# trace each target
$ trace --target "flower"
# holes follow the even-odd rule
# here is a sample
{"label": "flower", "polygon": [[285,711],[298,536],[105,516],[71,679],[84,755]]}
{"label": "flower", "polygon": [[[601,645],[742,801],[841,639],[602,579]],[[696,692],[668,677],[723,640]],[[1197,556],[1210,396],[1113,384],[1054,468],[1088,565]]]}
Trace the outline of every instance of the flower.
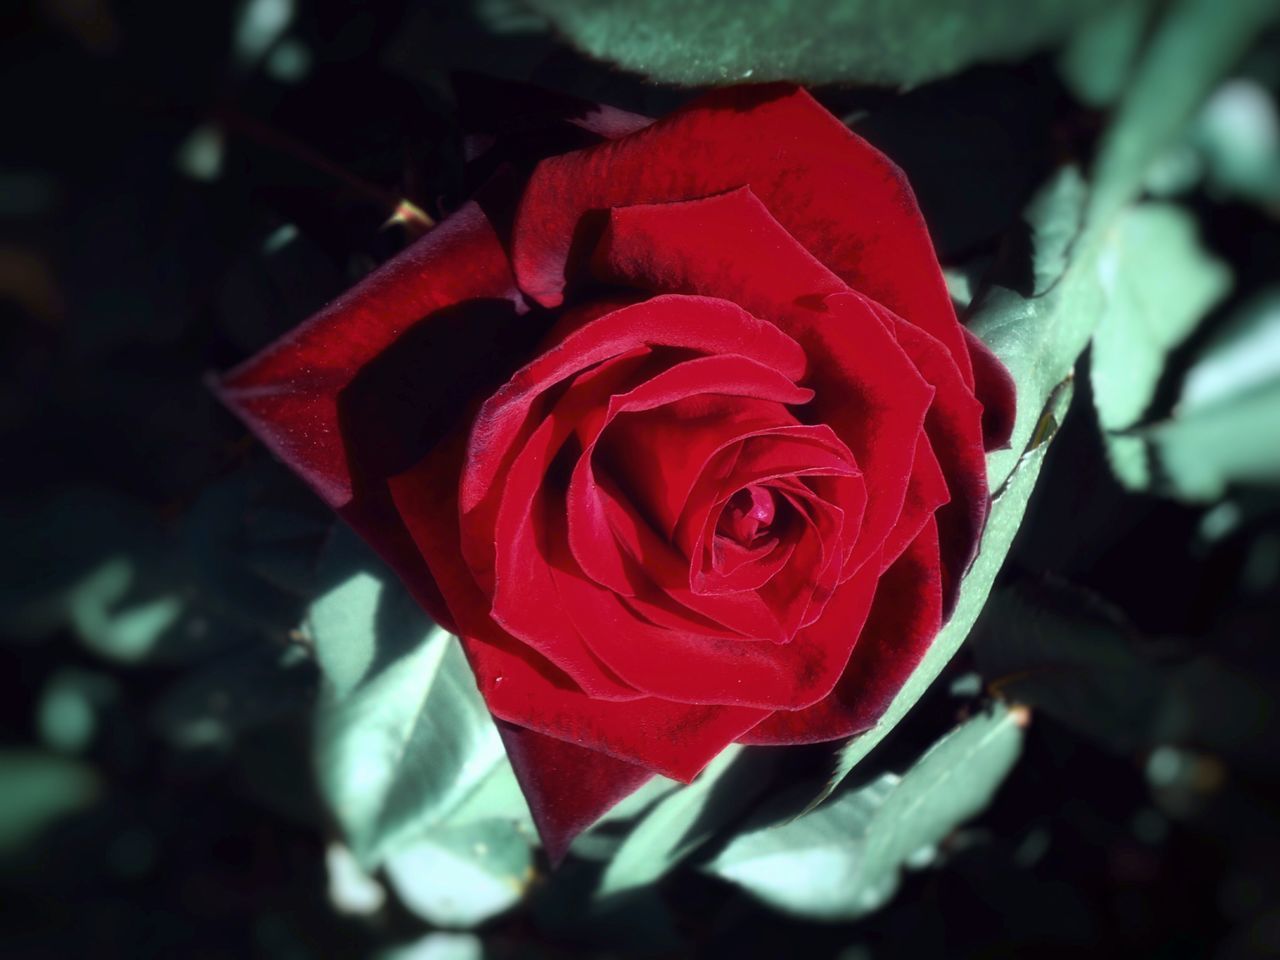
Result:
{"label": "flower", "polygon": [[[989,507],[984,451],[1007,441],[1013,410],[1012,382],[997,360],[957,322],[924,223],[902,172],[799,88],[777,85],[714,91],[659,121],[564,101],[517,132],[475,198],[336,302],[224,378],[220,395],[269,446],[378,549],[432,614],[458,632],[553,858],[585,825],[655,772],[687,781],[729,743],[789,744],[849,737],[878,719],[936,635],[978,545]],[[522,172],[521,155],[557,142],[575,146]]]}

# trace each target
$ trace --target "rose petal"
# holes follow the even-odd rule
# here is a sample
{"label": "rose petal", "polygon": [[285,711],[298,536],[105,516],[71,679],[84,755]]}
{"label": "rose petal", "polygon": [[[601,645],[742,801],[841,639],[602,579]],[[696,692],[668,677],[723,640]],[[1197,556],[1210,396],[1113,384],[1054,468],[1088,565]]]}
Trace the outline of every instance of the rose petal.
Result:
{"label": "rose petal", "polygon": [[606,755],[499,720],[498,729],[552,867],[560,863],[574,838],[590,826],[619,801],[635,791],[654,775],[647,768],[618,760]]}
{"label": "rose petal", "polygon": [[[589,252],[582,218],[591,212],[636,204],[690,200],[748,185],[799,243],[852,287],[872,297],[940,339],[953,354],[968,383],[972,383],[969,356],[925,226],[908,183],[900,170],[797,87],[777,84],[712,91],[633,135],[543,161],[535,170],[521,203],[514,231],[513,264],[522,289],[544,306],[558,305],[575,258]],[[775,272],[774,263],[756,261],[763,273]],[[738,238],[730,235],[721,250],[731,251]],[[713,257],[717,244],[704,243],[705,256]]]}
{"label": "rose petal", "polygon": [[856,624],[842,618],[838,631],[803,630],[788,644],[766,644],[683,633],[641,620],[624,600],[575,571],[566,546],[551,555],[549,568],[557,582],[559,600],[595,654],[631,686],[661,699],[687,704],[719,704],[766,709],[797,709],[826,697],[840,676],[856,637]]}
{"label": "rose petal", "polygon": [[944,611],[950,613],[960,581],[976,553],[990,508],[982,424],[983,408],[961,380],[958,370],[940,343],[896,317],[898,341],[910,355],[925,378],[935,386],[937,395],[926,419],[926,432],[951,494],[949,502],[938,509],[936,515],[941,546]]}
{"label": "rose petal", "polygon": [[[930,521],[912,544],[880,578],[873,604],[840,682],[827,698],[801,711],[778,711],[739,740],[751,744],[790,744],[819,742],[852,736],[870,727],[881,716],[935,638],[942,622],[942,596],[940,579],[937,525]],[[822,623],[833,620],[833,611],[829,611]]]}
{"label": "rose petal", "polygon": [[[614,534],[610,530],[599,495],[595,469],[597,444],[621,415],[634,424],[653,425],[653,417],[636,418],[634,414],[687,404],[678,403],[700,396],[714,396],[719,403],[730,397],[729,413],[741,413],[742,400],[763,401],[750,407],[806,403],[813,392],[795,386],[790,380],[758,362],[733,354],[692,359],[675,365],[608,401],[604,415],[593,422],[589,435],[578,434],[586,446],[573,470],[565,503],[570,546],[582,569],[596,581],[624,593],[631,593]],[[667,472],[689,463],[689,440],[700,432],[685,419],[675,439],[661,432],[629,431],[621,444],[614,444],[614,462],[626,457],[620,474],[626,482],[617,484],[639,494],[639,506],[662,530],[674,525],[682,504],[667,502],[680,484],[666,481]],[[716,429],[733,430],[736,425],[732,417],[716,417]]]}
{"label": "rose petal", "polygon": [[[212,384],[219,397],[265,444],[383,555],[432,615],[448,624],[449,615],[437,588],[404,529],[386,491],[387,456],[374,444],[352,445],[351,437],[385,437],[389,410],[401,428],[410,416],[417,422],[399,432],[393,448],[402,452],[405,436],[420,437],[422,425],[447,417],[441,407],[451,395],[467,395],[465,384],[486,381],[502,363],[494,344],[518,345],[523,339],[518,311],[522,302],[501,244],[478,204],[470,203],[297,328]],[[410,402],[389,406],[384,398],[402,385],[360,376],[375,361],[384,366],[398,354],[413,354],[419,364]],[[376,389],[357,390],[362,379]]]}
{"label": "rose petal", "polygon": [[973,364],[976,394],[983,407],[983,429],[987,451],[1008,447],[1014,425],[1016,410],[1016,384],[1008,370],[983,341],[966,328],[965,333]]}
{"label": "rose petal", "polygon": [[505,475],[506,462],[514,455],[512,446],[524,428],[535,401],[550,387],[587,367],[639,347],[657,345],[689,349],[709,354],[732,353],[759,360],[795,382],[803,376],[806,362],[802,349],[771,324],[756,318],[734,304],[708,297],[661,296],[607,314],[568,334],[519,371],[484,404],[472,427],[470,461],[460,491],[460,505],[465,514],[477,509],[500,477]]}
{"label": "rose petal", "polygon": [[463,443],[457,437],[441,452],[391,480],[391,490],[408,528],[441,587],[460,630],[460,636],[482,695],[495,717],[685,782],[690,780],[729,743],[764,717],[767,711],[743,707],[714,707],[680,704],[649,697],[622,703],[589,698],[564,674],[530,648],[505,632],[489,618],[488,602],[459,556],[457,516],[440,509],[441,501],[454,495],[463,454]]}
{"label": "rose petal", "polygon": [[[866,478],[869,499],[854,565],[859,565],[880,548],[900,517],[920,433],[933,392],[868,299],[852,292],[795,241],[749,189],[695,201],[614,209],[594,261],[603,279],[635,283],[645,287],[732,298],[757,315],[767,317],[804,347],[811,363],[803,383],[817,392],[805,413],[809,420],[829,424],[851,449]],[[725,246],[706,245],[706,236],[724,236]]]}

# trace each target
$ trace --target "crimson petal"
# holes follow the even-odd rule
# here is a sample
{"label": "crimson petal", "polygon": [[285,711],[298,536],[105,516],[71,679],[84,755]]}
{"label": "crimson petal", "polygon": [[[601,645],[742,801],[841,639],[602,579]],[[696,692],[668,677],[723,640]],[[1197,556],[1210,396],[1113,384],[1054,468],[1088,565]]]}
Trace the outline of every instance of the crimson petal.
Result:
{"label": "crimson petal", "polygon": [[651,770],[498,720],[499,731],[551,864],[555,866],[562,860],[574,838],[594,823],[605,812],[653,777]]}
{"label": "crimson petal", "polygon": [[[345,403],[366,368],[395,352],[402,342],[423,335],[441,341],[425,352],[429,364],[446,357],[451,370],[442,379],[454,377],[478,356],[493,366],[492,344],[473,335],[479,327],[496,331],[514,327],[523,306],[503,248],[489,220],[476,203],[468,203],[426,235],[297,328],[211,384],[219,397],[275,455],[291,467],[322,499],[335,509],[382,555],[434,617],[449,626],[449,612],[434,581],[407,534],[385,489],[386,462],[365,463],[366,456],[381,462],[387,455],[374,444],[351,446],[349,436],[382,437],[388,432],[386,403]],[[417,365],[418,382],[408,415],[426,421],[432,417],[435,398],[423,402],[420,384],[431,380]],[[501,302],[506,312],[477,317],[476,309]],[[420,423],[401,433],[419,436]],[[462,311],[458,317],[446,315],[451,307]]]}
{"label": "crimson petal", "polygon": [[739,739],[744,744],[790,744],[819,742],[852,736],[869,728],[882,715],[935,638],[942,621],[942,594],[939,576],[938,531],[932,520],[896,562],[881,576],[870,611],[841,680],[828,697],[805,710],[777,712]]}
{"label": "crimson petal", "polygon": [[[953,355],[967,383],[973,384],[969,355],[920,211],[904,175],[889,159],[852,132],[799,87],[777,84],[719,90],[705,95],[635,134],[543,161],[534,172],[522,200],[514,229],[513,264],[522,289],[545,306],[559,305],[575,256],[588,252],[580,232],[586,215],[628,205],[688,200],[749,186],[794,238],[850,286],[874,298],[940,339]],[[777,273],[773,263],[759,263],[763,275]],[[705,243],[703,253],[716,250],[716,243]],[[732,250],[738,238],[732,237],[723,249]]]}
{"label": "crimson petal", "polygon": [[690,780],[729,743],[767,715],[767,711],[744,707],[705,707],[646,698],[621,702],[588,698],[569,677],[522,642],[503,631],[489,616],[489,603],[460,556],[457,514],[440,507],[455,495],[464,447],[457,437],[450,444],[391,481],[391,493],[415,541],[447,599],[479,688],[493,714],[498,718],[685,782]]}

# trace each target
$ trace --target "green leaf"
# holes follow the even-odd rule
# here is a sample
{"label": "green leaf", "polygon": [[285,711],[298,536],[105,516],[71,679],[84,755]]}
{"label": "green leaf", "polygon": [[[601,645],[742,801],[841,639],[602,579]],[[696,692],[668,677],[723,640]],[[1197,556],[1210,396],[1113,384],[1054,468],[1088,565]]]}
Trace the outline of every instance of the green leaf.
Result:
{"label": "green leaf", "polygon": [[1079,100],[1093,107],[1107,107],[1120,96],[1133,70],[1154,5],[1154,0],[1135,0],[1105,7],[1083,22],[1073,34],[1059,57],[1059,69],[1065,82]]}
{"label": "green leaf", "polygon": [[1101,143],[1092,178],[1095,185],[1088,216],[1089,222],[1104,229],[1118,210],[1136,196],[1153,160],[1175,143],[1215,83],[1240,59],[1268,21],[1280,14],[1280,0],[1235,0],[1227,12],[1219,0],[1175,0],[1161,19],[1134,76]]}
{"label": "green leaf", "polygon": [[377,954],[375,960],[483,960],[485,953],[482,941],[474,935],[455,933],[433,932],[412,943],[390,948]]}
{"label": "green leaf", "polygon": [[1200,351],[1184,378],[1178,407],[1182,414],[1195,414],[1229,404],[1242,395],[1264,390],[1280,378],[1280,286],[1275,286],[1251,298]]}
{"label": "green leaf", "polygon": [[163,693],[151,710],[151,724],[161,736],[177,748],[230,748],[238,738],[290,714],[302,718],[315,702],[316,686],[316,666],[300,647],[264,642],[229,652],[183,674]]}
{"label": "green leaf", "polygon": [[1009,449],[993,452],[988,458],[988,477],[993,490],[1001,487],[1028,446],[1058,386],[1071,375],[1076,360],[1087,345],[1101,302],[1101,290],[1093,267],[1097,256],[1079,247],[1086,188],[1077,170],[1066,167],[1040,191],[1027,210],[1026,218],[1032,230],[1034,286],[1030,297],[1003,287],[993,287],[978,303],[967,324],[1003,361],[1017,384],[1017,414]]}
{"label": "green leaf", "polygon": [[343,698],[329,689],[322,700],[317,727],[317,762],[322,790],[346,832],[354,852],[365,866],[374,866],[390,853],[445,823],[480,820],[499,811],[523,818],[522,801],[497,731],[475,687],[474,680],[456,638],[437,628],[416,648]]}
{"label": "green leaf", "polygon": [[1232,483],[1273,485],[1280,481],[1280,450],[1271,440],[1280,421],[1280,287],[1255,297],[1202,349],[1185,376],[1179,399],[1168,419],[1129,430],[1112,439],[1118,469],[1127,485],[1201,503],[1216,500]]}
{"label": "green leaf", "polygon": [[42,691],[37,709],[37,725],[41,740],[50,748],[68,754],[82,752],[92,743],[97,732],[101,713],[120,694],[115,681],[108,675],[67,667],[58,670],[50,679]]}
{"label": "green leaf", "polygon": [[1184,340],[1231,287],[1231,271],[1199,246],[1194,217],[1178,207],[1166,204],[1146,204],[1125,210],[1109,231],[1099,262],[1099,274],[1107,300],[1094,334],[1091,371],[1094,400],[1114,470],[1121,481],[1133,489],[1144,489],[1150,484],[1145,445],[1140,438],[1114,435],[1137,424],[1153,399],[1168,352]]}
{"label": "green leaf", "polygon": [[436,926],[468,928],[475,926],[513,906],[522,898],[533,876],[531,850],[527,837],[517,826],[507,822],[489,821],[458,828],[434,831],[425,840],[395,852],[385,863],[388,880],[405,906],[426,921]]}
{"label": "green leaf", "polygon": [[54,754],[30,750],[7,749],[0,752],[0,782],[3,786],[3,800],[0,804],[0,855],[13,855],[36,839],[44,830],[64,817],[88,806],[99,796],[100,788],[97,777],[88,765]]}
{"label": "green leaf", "polygon": [[1176,497],[1194,501],[1211,501],[1220,497],[1230,483],[1275,485],[1280,482],[1280,446],[1275,441],[1280,415],[1280,377],[1263,386],[1223,399],[1212,407],[1175,413],[1174,418],[1143,431],[1143,436],[1154,448],[1162,472]]}
{"label": "green leaf", "polygon": [[685,788],[685,784],[656,774],[635,791],[622,799],[598,818],[589,829],[575,838],[571,847],[572,855],[578,858],[603,863],[612,860],[638,822],[651,811],[660,800],[677,791]]}
{"label": "green leaf", "polygon": [[860,789],[847,790],[827,805],[784,824],[752,831],[735,838],[708,866],[708,871],[740,886],[775,907],[810,919],[853,920],[881,907],[896,892],[902,868],[945,838],[951,831],[985,807],[1019,755],[1022,741],[1019,713],[998,705],[992,713],[974,717],[939,741],[900,778],[888,773]]}
{"label": "green leaf", "polygon": [[911,86],[961,70],[975,62],[1016,59],[1057,40],[1103,3],[1087,0],[972,0],[959,10],[952,0],[768,0],[747,5],[731,0],[530,0],[531,5],[584,52],[663,82],[692,85],[794,80],[810,83],[851,82]]}
{"label": "green leaf", "polygon": [[352,693],[364,678],[418,647],[431,628],[428,619],[371,548],[345,524],[335,526],[318,560],[317,579],[327,589],[311,603],[301,632],[312,641],[318,663],[334,695],[340,699]]}
{"label": "green leaf", "polygon": [[1170,690],[1170,673],[1120,615],[1093,595],[1056,581],[999,590],[988,602],[983,628],[972,639],[977,665],[993,694],[1024,704],[1094,739],[1105,751],[1132,752],[1151,744],[1157,712]]}
{"label": "green leaf", "polygon": [[1197,155],[1203,157],[1208,180],[1215,192],[1241,197],[1272,208],[1280,201],[1280,113],[1275,96],[1259,79],[1238,76],[1222,84],[1209,99],[1200,113],[1189,139]]}
{"label": "green leaf", "polygon": [[125,663],[141,662],[155,652],[163,637],[181,621],[185,606],[182,597],[174,591],[134,601],[131,596],[142,577],[134,559],[121,555],[112,557],[74,586],[67,596],[69,619],[87,647],[103,657]]}
{"label": "green leaf", "polygon": [[717,756],[692,784],[678,788],[657,803],[628,835],[604,871],[597,895],[604,898],[653,883],[694,852],[735,815],[740,814],[764,785],[771,754],[766,751],[744,751],[734,744]]}

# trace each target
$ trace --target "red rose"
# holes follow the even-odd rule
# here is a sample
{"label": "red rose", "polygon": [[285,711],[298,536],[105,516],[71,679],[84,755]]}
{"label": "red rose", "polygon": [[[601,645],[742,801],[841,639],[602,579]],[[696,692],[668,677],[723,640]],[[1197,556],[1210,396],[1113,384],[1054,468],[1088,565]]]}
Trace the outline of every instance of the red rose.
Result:
{"label": "red rose", "polygon": [[[460,635],[553,857],[596,816],[654,772],[687,781],[729,743],[788,744],[844,738],[874,723],[934,638],[977,546],[989,507],[984,450],[1008,439],[1013,388],[1001,365],[958,324],[922,219],[901,171],[796,87],[770,86],[715,91],[659,121],[557,101],[513,131],[501,168],[474,200],[315,317],[224,378],[225,401],[388,559],[425,606]],[[517,174],[522,151],[555,142],[576,148]]]}

